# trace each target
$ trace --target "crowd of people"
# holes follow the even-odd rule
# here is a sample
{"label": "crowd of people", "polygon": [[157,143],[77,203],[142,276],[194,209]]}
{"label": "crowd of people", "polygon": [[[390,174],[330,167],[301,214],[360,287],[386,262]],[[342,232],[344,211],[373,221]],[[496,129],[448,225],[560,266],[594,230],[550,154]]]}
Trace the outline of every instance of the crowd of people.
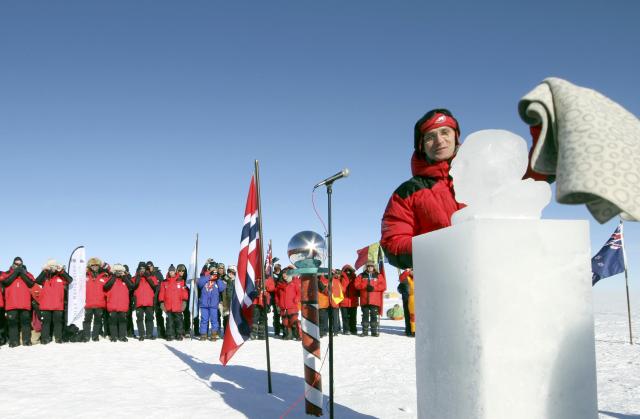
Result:
{"label": "crowd of people", "polygon": [[[112,265],[94,257],[87,260],[85,311],[82,328],[66,324],[69,285],[74,281],[64,266],[53,260],[47,261],[37,277],[28,270],[20,257],[16,257],[8,270],[0,273],[0,346],[8,343],[10,347],[40,343],[87,342],[108,339],[113,342],[125,342],[132,337],[141,340],[150,339],[183,340],[187,335],[202,340],[217,340],[226,329],[237,270],[233,264],[225,269],[225,265],[208,259],[194,284],[198,293],[190,293],[191,282],[187,278],[187,269],[184,264],[170,265],[165,276],[151,261],[139,263],[135,271],[131,273],[127,265],[117,263]],[[319,330],[322,338],[329,333],[379,337],[383,297],[387,281],[373,261],[368,261],[360,274],[349,264],[332,271],[330,288],[328,275],[318,277]],[[253,324],[251,332],[251,339],[264,339],[267,328],[267,313],[272,313],[274,337],[286,340],[301,340],[301,279],[292,272],[293,266],[283,267],[276,263],[264,283],[257,283],[259,291],[253,301]],[[198,309],[193,318],[189,312],[191,295],[196,295]],[[358,306],[362,314],[360,334],[357,327]],[[333,330],[329,330],[329,312],[333,312]]]}

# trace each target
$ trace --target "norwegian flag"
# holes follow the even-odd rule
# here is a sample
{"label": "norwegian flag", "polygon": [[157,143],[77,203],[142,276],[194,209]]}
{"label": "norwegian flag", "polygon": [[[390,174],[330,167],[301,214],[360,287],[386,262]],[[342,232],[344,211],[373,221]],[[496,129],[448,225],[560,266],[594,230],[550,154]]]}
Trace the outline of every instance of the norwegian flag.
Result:
{"label": "norwegian flag", "polygon": [[271,239],[269,242],[268,250],[266,255],[265,268],[265,277],[267,278],[271,277],[273,268],[272,249]]}
{"label": "norwegian flag", "polygon": [[230,311],[219,360],[223,365],[227,363],[243,343],[250,338],[252,322],[252,301],[257,295],[256,285],[261,264],[259,257],[259,244],[258,201],[256,185],[252,175],[245,211],[244,224],[242,231],[240,251],[237,266],[238,271],[234,283],[233,296],[231,302]]}
{"label": "norwegian flag", "polygon": [[613,234],[601,249],[592,259],[592,287],[601,279],[615,275],[619,273],[624,272],[625,268],[623,242],[623,229],[621,221]]}

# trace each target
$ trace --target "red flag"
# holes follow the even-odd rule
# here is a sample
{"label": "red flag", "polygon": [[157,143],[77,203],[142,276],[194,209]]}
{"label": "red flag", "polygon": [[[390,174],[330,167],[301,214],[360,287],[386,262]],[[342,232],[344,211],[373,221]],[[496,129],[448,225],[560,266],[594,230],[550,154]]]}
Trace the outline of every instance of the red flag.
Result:
{"label": "red flag", "polygon": [[257,295],[257,279],[260,274],[261,261],[259,261],[259,230],[257,189],[252,175],[245,211],[244,224],[242,229],[240,251],[237,266],[237,275],[234,282],[233,296],[231,302],[229,316],[219,360],[223,365],[227,363],[243,343],[250,338],[252,322],[252,301]]}
{"label": "red flag", "polygon": [[358,256],[356,261],[354,265],[355,270],[357,270],[367,262],[369,254],[369,246],[364,247],[364,248],[357,250],[357,254]]}

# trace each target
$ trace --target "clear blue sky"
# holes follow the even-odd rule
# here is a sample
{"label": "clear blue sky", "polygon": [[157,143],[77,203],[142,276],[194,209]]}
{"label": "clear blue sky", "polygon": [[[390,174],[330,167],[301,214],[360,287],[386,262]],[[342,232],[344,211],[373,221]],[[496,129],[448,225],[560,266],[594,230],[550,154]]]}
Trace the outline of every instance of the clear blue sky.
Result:
{"label": "clear blue sky", "polygon": [[[260,160],[265,238],[274,240],[274,254],[285,260],[288,239],[299,230],[323,230],[311,207],[311,185],[347,166],[352,176],[334,185],[334,264],[354,263],[356,249],[379,239],[380,219],[390,194],[409,174],[413,124],[427,109],[448,106],[460,120],[464,136],[478,129],[497,128],[512,130],[528,139],[528,130],[517,114],[517,100],[547,76],[557,76],[600,91],[639,116],[640,1],[531,2],[325,1],[184,2],[148,1],[4,1],[0,6],[0,134],[3,158],[0,266],[5,270],[16,254],[35,272],[50,256],[66,262],[73,247],[85,244],[89,255],[131,265],[150,258],[165,271],[169,263],[187,263],[196,231],[201,234],[201,263],[208,255],[227,263],[236,263],[245,201],[254,159]],[[561,206],[554,202],[545,212],[545,218],[590,219],[593,254],[615,229],[616,220],[600,227],[582,207]],[[626,224],[626,241],[633,282],[640,280],[640,229],[636,223]],[[601,282],[598,287],[621,287],[621,275]],[[317,194],[318,208],[326,214],[326,198],[322,189]]]}

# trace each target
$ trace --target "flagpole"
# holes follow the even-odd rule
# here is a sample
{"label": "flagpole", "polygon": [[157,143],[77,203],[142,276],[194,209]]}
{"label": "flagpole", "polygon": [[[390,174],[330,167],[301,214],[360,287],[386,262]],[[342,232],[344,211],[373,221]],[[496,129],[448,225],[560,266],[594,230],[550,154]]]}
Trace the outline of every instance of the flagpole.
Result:
{"label": "flagpole", "polygon": [[265,292],[265,271],[263,253],[263,235],[262,220],[261,199],[259,173],[259,163],[256,158],[255,163],[256,191],[257,193],[258,213],[259,243],[258,249],[259,253],[259,263],[261,267],[261,281],[259,289],[260,295],[263,299],[262,312],[262,316],[265,322],[264,330],[267,362],[268,393],[272,394],[271,368],[270,363],[270,354],[268,330],[267,312]]}
{"label": "flagpole", "polygon": [[622,217],[620,220],[620,227],[622,246],[624,266],[625,279],[626,293],[627,304],[628,314],[628,320],[629,332],[630,344],[633,345],[632,325],[631,321],[630,298],[629,294],[628,277],[628,271],[626,257],[626,253],[624,245],[623,222]]}

